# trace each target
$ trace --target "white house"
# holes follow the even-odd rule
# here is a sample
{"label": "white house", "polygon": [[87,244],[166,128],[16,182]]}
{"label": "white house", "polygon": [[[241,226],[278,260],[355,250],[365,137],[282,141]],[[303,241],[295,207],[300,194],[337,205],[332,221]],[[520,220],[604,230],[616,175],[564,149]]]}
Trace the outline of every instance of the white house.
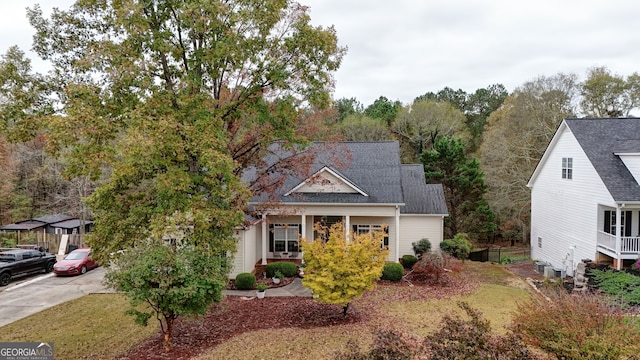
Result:
{"label": "white house", "polygon": [[[403,254],[413,254],[412,243],[428,237],[434,249],[438,249],[443,237],[443,218],[448,215],[441,184],[426,184],[422,164],[407,165],[401,164],[399,145],[396,141],[371,142],[314,143],[302,152],[316,152],[307,164],[297,164],[308,169],[305,176],[287,174],[274,193],[255,196],[250,203],[255,209],[254,217],[248,219],[247,226],[236,231],[238,251],[235,256],[232,278],[239,273],[253,271],[256,265],[266,265],[269,261],[286,259],[298,262],[302,257],[299,247],[299,238],[316,239],[318,235],[314,233],[314,223],[328,225],[342,221],[347,232],[366,233],[386,226],[387,235],[381,245],[389,248],[388,261],[397,262]],[[284,149],[276,144],[265,159],[266,164],[273,164],[291,157],[291,150]],[[255,180],[256,173],[250,170],[245,173],[245,181]],[[271,173],[269,177],[275,179],[283,174]]]}
{"label": "white house", "polygon": [[559,126],[527,185],[531,190],[531,255],[534,260],[546,261],[559,270],[565,270],[567,275],[572,275],[577,264],[584,259],[610,263],[618,269],[635,261],[640,253],[640,144],[640,118],[613,118],[609,119],[565,119]]}

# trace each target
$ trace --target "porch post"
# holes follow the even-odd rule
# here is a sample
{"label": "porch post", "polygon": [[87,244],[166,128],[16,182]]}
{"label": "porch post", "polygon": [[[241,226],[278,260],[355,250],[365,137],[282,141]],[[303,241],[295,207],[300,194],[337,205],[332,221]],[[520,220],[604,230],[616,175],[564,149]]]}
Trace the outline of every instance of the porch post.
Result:
{"label": "porch post", "polygon": [[261,256],[262,257],[261,264],[263,265],[267,265],[267,241],[268,237],[267,230],[267,223],[266,218],[267,218],[266,214],[262,214],[262,232],[261,243],[262,241]]}
{"label": "porch post", "polygon": [[349,237],[351,230],[350,221],[350,217],[349,215],[345,215],[345,238],[348,242],[349,241]]}
{"label": "porch post", "polygon": [[399,261],[399,252],[400,248],[399,244],[400,240],[400,210],[399,206],[396,205],[395,218],[395,251],[394,262],[398,263]]}
{"label": "porch post", "polygon": [[616,245],[616,270],[620,270],[622,261],[621,258],[621,229],[622,231],[621,222],[621,210],[619,205],[617,205],[616,208],[616,239],[615,237]]}
{"label": "porch post", "polygon": [[307,239],[306,234],[306,216],[307,215],[303,214],[301,216],[301,237],[305,239]]}

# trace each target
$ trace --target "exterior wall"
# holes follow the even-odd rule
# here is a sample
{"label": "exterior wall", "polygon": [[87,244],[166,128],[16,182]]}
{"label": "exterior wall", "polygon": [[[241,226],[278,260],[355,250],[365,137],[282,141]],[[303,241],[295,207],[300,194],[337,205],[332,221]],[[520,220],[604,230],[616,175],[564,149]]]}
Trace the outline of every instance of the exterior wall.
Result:
{"label": "exterior wall", "polygon": [[[531,259],[549,262],[556,268],[565,270],[568,275],[572,275],[575,267],[583,258],[594,259],[597,251],[598,205],[616,206],[603,183],[570,130],[566,127],[560,135],[556,143],[547,149],[546,159],[532,185],[531,202]],[[573,170],[572,179],[561,179],[562,157],[573,157]]]}
{"label": "exterior wall", "polygon": [[398,259],[404,255],[414,255],[412,243],[416,242],[423,238],[428,238],[432,246],[432,251],[439,251],[441,243],[443,239],[443,220],[442,216],[423,216],[401,215],[400,220],[400,245]]}
{"label": "exterior wall", "polygon": [[229,276],[233,280],[239,273],[250,272],[254,270],[254,266],[258,259],[255,258],[257,253],[259,254],[260,243],[256,239],[256,228],[260,227],[253,226],[245,230],[237,230],[235,236],[237,243],[237,250],[234,256],[233,267]]}

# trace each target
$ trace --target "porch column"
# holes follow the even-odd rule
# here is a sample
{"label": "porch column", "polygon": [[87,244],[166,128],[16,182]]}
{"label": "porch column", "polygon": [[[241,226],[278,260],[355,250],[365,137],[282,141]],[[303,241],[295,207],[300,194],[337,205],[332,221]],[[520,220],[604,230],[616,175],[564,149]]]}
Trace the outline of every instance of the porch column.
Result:
{"label": "porch column", "polygon": [[345,217],[345,239],[350,242],[349,237],[351,232],[350,217],[351,216],[347,215]]}
{"label": "porch column", "polygon": [[399,261],[399,253],[400,245],[399,247],[400,237],[400,210],[399,206],[396,205],[395,218],[395,251],[394,262],[398,263]]}
{"label": "porch column", "polygon": [[615,263],[616,270],[620,270],[622,261],[621,260],[621,229],[622,231],[621,222],[621,210],[619,205],[617,205],[616,208],[616,226],[615,224],[616,232],[616,239],[615,237],[616,245],[616,254],[617,260]]}
{"label": "porch column", "polygon": [[266,214],[262,214],[262,232],[261,243],[262,241],[261,256],[262,257],[261,264],[263,265],[267,265],[267,251],[268,247],[267,242],[268,237],[267,230],[267,223],[266,218],[267,218]]}
{"label": "porch column", "polygon": [[307,215],[303,214],[301,216],[301,237],[305,239],[307,239],[306,234],[306,216]]}

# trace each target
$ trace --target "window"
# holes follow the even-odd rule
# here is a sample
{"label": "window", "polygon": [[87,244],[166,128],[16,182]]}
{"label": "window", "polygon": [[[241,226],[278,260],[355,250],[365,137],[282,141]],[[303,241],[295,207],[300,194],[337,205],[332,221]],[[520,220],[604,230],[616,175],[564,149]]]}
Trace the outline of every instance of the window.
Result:
{"label": "window", "polygon": [[[616,217],[616,211],[612,211],[606,210],[604,213],[604,232],[612,235],[616,235],[616,226],[617,222]],[[632,212],[630,211],[621,211],[621,220],[620,224],[622,231],[622,236],[631,236]]]}
{"label": "window", "polygon": [[388,226],[379,225],[371,224],[365,224],[363,225],[353,225],[353,231],[355,235],[369,234],[375,231],[384,231],[385,235],[380,246],[387,249],[389,246]]}
{"label": "window", "polygon": [[572,179],[572,158],[562,158],[562,178],[565,179]]}
{"label": "window", "polygon": [[299,238],[301,229],[301,225],[297,224],[271,224],[269,251],[274,252],[299,252]]}

